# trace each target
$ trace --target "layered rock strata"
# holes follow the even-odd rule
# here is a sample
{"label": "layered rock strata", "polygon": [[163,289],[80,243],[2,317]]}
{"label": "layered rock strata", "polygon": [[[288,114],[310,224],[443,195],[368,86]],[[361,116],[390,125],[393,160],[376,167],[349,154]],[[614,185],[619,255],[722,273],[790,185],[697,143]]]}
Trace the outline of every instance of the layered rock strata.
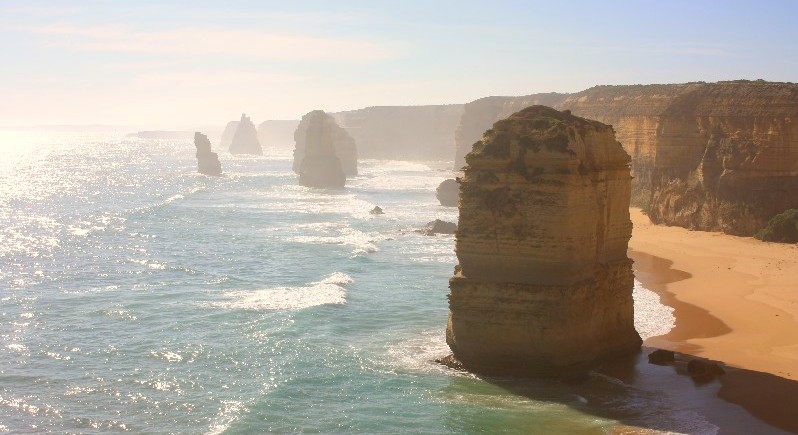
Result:
{"label": "layered rock strata", "polygon": [[307,153],[308,147],[331,147],[336,157],[340,160],[340,164],[345,176],[352,177],[358,174],[357,167],[358,151],[356,143],[346,131],[337,125],[334,118],[321,110],[315,110],[303,116],[294,134],[295,147],[292,169],[299,174],[301,165]]}
{"label": "layered rock strata", "polygon": [[207,136],[199,132],[195,132],[194,137],[194,142],[196,149],[196,154],[198,166],[198,172],[207,175],[216,176],[221,175],[222,171],[220,162],[217,153],[211,152],[211,144]]}
{"label": "layered rock strata", "polygon": [[457,207],[459,199],[459,186],[455,179],[446,179],[436,188],[436,196],[442,206],[451,207]]}
{"label": "layered rock strata", "polygon": [[[341,133],[345,134],[329,115],[320,110],[316,110],[304,115],[295,133],[296,148],[295,146],[293,168],[299,175],[300,184],[311,187],[334,188],[344,188],[346,175],[343,164],[336,151],[336,143],[341,143]],[[352,171],[351,160],[349,160],[348,170]],[[354,151],[354,143],[349,151]]]}
{"label": "layered rock strata", "polygon": [[492,96],[483,98],[464,104],[463,114],[458,123],[455,133],[455,156],[454,169],[459,170],[465,163],[465,157],[471,150],[474,143],[480,140],[484,131],[491,127],[493,123],[527,107],[534,105],[554,106],[566,98],[568,94],[550,93],[542,93],[516,97]]}
{"label": "layered rock strata", "polygon": [[231,154],[241,154],[262,155],[263,153],[260,143],[258,139],[257,131],[253,122],[243,113],[240,121],[239,121],[230,145],[229,150]]}
{"label": "layered rock strata", "polygon": [[469,155],[460,187],[460,217],[455,241],[459,265],[450,283],[449,305],[450,309],[446,338],[455,358],[471,371],[491,375],[533,376],[583,371],[606,359],[636,350],[642,341],[633,326],[632,275],[631,262],[626,253],[632,227],[629,215],[630,184],[629,157],[615,139],[612,127],[541,106],[532,106],[494,124]]}
{"label": "layered rock strata", "polygon": [[798,84],[757,81],[731,81],[733,82],[622,86],[598,86],[570,96],[558,108],[572,110],[574,114],[613,125],[617,137],[632,158],[633,203],[647,210],[653,222],[707,231],[722,231],[730,234],[750,236],[765,225],[774,215],[798,205]]}

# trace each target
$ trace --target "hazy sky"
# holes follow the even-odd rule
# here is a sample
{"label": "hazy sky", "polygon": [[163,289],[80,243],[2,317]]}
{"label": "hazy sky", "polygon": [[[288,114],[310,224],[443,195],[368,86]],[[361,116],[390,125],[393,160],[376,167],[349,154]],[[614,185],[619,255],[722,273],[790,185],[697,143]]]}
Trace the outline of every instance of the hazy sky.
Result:
{"label": "hazy sky", "polygon": [[487,95],[515,95],[555,91],[576,91],[598,84],[666,83],[702,80],[709,81],[741,78],[798,82],[798,1],[670,0],[648,1],[465,1],[368,1],[143,1],[0,1],[0,126],[47,124],[116,124],[170,127],[225,123],[246,111],[256,121],[297,118],[312,109],[335,111],[375,105],[462,103]]}

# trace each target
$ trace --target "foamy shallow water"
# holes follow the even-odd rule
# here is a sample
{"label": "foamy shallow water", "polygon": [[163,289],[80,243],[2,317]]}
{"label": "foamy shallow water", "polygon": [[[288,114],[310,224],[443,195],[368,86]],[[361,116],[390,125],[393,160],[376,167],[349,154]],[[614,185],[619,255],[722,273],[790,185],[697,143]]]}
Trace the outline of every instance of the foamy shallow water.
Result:
{"label": "foamy shallow water", "polygon": [[[608,433],[619,424],[632,424],[655,433],[712,433],[714,427],[698,415],[689,415],[620,384],[608,398],[601,380],[587,391],[570,391],[542,383],[527,397],[470,376],[446,370],[430,361],[448,352],[443,335],[447,313],[447,285],[456,261],[451,236],[428,237],[411,232],[436,218],[456,222],[457,210],[438,206],[433,189],[449,175],[432,164],[366,160],[343,192],[299,187],[290,169],[290,150],[268,150],[264,158],[219,154],[226,176],[211,178],[196,174],[193,144],[133,139],[117,135],[0,134],[0,200],[0,331],[0,432],[88,432],[259,433],[264,432],[467,433],[504,431],[534,433]],[[645,337],[665,332],[673,315],[650,291],[635,286],[636,325]],[[381,217],[367,213],[377,204],[387,212]],[[606,409],[624,409],[624,418]]]}

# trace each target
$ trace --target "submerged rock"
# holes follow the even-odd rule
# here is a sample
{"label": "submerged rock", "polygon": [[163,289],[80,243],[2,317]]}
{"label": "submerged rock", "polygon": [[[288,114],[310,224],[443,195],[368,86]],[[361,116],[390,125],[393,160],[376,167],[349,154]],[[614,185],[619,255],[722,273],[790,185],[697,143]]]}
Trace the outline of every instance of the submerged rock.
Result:
{"label": "submerged rock", "polygon": [[300,168],[305,156],[309,154],[308,148],[322,146],[331,148],[334,154],[339,160],[341,168],[346,177],[357,176],[357,148],[355,142],[347,132],[337,125],[334,118],[321,110],[315,110],[303,116],[294,134],[295,144],[293,170],[301,175]]}
{"label": "submerged rock", "polygon": [[691,359],[687,365],[687,372],[694,380],[701,381],[706,381],[711,380],[718,376],[726,374],[725,370],[717,363],[712,361],[697,359]]}
{"label": "submerged rock", "polygon": [[460,182],[459,226],[456,235],[456,249],[459,265],[450,281],[449,319],[445,336],[455,358],[471,371],[489,375],[514,376],[567,375],[590,369],[602,361],[638,350],[642,341],[634,328],[632,291],[633,275],[627,252],[632,226],[629,215],[630,183],[629,157],[615,139],[612,127],[542,106],[532,106],[494,124],[466,157],[465,175]]}
{"label": "submerged rock", "polygon": [[263,153],[261,146],[259,142],[256,128],[253,122],[243,113],[240,121],[239,121],[230,145],[229,150],[231,154],[241,154],[262,155]]}
{"label": "submerged rock", "polygon": [[428,223],[420,232],[426,235],[431,236],[438,234],[455,234],[457,228],[457,224],[451,222],[443,221],[439,219],[436,220]]}
{"label": "submerged rock", "polygon": [[370,214],[375,215],[380,215],[384,214],[384,212],[382,208],[378,206],[375,206],[370,212]]}
{"label": "submerged rock", "polygon": [[195,132],[194,137],[194,142],[196,149],[196,154],[198,165],[198,172],[207,175],[217,176],[222,174],[221,165],[217,153],[211,152],[211,144],[207,136],[199,132]]}
{"label": "submerged rock", "polygon": [[446,179],[436,188],[436,196],[442,206],[453,207],[457,207],[459,200],[459,186],[455,179]]}

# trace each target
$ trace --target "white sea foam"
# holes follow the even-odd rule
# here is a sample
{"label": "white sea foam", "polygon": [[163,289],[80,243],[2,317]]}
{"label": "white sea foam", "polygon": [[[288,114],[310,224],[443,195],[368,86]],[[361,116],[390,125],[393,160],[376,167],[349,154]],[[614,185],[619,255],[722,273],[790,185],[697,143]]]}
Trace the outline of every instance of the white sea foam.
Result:
{"label": "white sea foam", "polygon": [[332,234],[328,235],[322,234],[297,236],[289,238],[290,241],[309,244],[335,244],[353,246],[352,255],[367,253],[373,253],[379,250],[375,243],[385,240],[386,236],[377,232],[364,232],[347,226],[339,229],[338,234]]}
{"label": "white sea foam", "polygon": [[634,321],[635,327],[643,340],[653,337],[667,334],[675,325],[675,319],[672,308],[661,303],[658,295],[654,292],[643,287],[639,281],[635,280],[633,293],[634,303]]}
{"label": "white sea foam", "polygon": [[229,291],[224,293],[225,300],[208,303],[208,306],[232,309],[259,310],[297,310],[322,305],[346,305],[346,292],[343,286],[352,282],[352,278],[344,273],[336,272],[317,282],[313,282],[306,286],[296,287],[280,287],[250,291]]}
{"label": "white sea foam", "polygon": [[213,421],[210,425],[206,433],[210,435],[215,435],[224,433],[229,428],[231,424],[238,420],[241,414],[248,411],[243,401],[231,400],[223,401],[219,412],[215,417]]}
{"label": "white sea foam", "polygon": [[183,361],[183,357],[179,354],[169,351],[150,351],[149,355],[164,360],[168,362],[179,362]]}

